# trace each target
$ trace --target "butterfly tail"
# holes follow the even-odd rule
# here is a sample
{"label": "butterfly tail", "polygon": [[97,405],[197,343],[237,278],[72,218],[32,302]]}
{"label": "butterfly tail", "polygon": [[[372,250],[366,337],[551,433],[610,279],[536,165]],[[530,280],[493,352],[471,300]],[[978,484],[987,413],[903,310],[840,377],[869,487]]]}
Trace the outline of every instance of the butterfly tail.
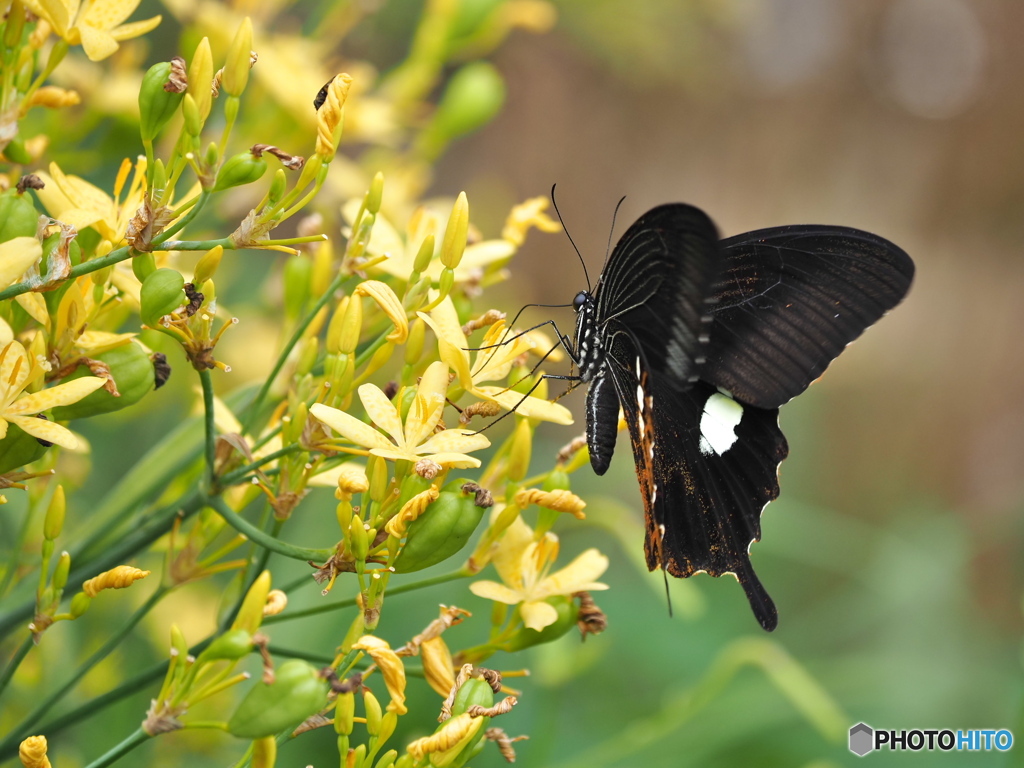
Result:
{"label": "butterfly tail", "polygon": [[778,625],[778,613],[775,605],[753,570],[748,561],[746,561],[737,577],[745,592],[752,610],[761,626],[767,631],[772,632]]}

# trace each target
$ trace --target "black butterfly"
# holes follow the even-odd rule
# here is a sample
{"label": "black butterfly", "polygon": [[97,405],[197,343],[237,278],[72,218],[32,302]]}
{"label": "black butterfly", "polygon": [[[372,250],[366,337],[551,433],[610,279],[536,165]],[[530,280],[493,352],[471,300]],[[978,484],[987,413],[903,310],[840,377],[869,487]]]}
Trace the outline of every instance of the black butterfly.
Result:
{"label": "black butterfly", "polygon": [[760,511],[779,495],[778,468],[789,449],[778,424],[778,407],[805,390],[840,352],[907,294],[915,269],[907,253],[881,237],[855,229],[817,225],[768,228],[720,240],[715,225],[701,210],[684,204],[667,204],[648,211],[625,232],[608,258],[596,288],[575,296],[576,332],[571,355],[579,369],[578,379],[589,383],[586,407],[587,439],[592,466],[598,475],[606,472],[614,449],[620,406],[627,424],[645,508],[647,565],[677,576],[733,574],[743,587],[757,620],[769,632],[777,626],[777,609],[750,565],[749,546],[760,539]]}

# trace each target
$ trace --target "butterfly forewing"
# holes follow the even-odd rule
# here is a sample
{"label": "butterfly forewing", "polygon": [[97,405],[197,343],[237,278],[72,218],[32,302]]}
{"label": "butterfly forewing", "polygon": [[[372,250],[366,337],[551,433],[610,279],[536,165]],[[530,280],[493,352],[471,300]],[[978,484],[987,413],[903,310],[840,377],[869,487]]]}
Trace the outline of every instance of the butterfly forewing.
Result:
{"label": "butterfly forewing", "polygon": [[722,241],[725,264],[712,289],[710,340],[699,377],[725,389],[744,402],[766,408],[778,407],[805,390],[844,348],[904,297],[912,280],[915,267],[907,254],[889,241],[869,233],[848,228],[812,225],[772,228],[739,235]]}
{"label": "butterfly forewing", "polygon": [[675,381],[685,382],[695,375],[706,339],[707,299],[711,285],[722,267],[716,227],[702,211],[689,205],[671,204],[652,209],[631,226],[618,242],[606,264],[594,294],[596,316],[593,326],[600,339],[624,329],[639,347],[641,356],[652,371],[665,372]]}

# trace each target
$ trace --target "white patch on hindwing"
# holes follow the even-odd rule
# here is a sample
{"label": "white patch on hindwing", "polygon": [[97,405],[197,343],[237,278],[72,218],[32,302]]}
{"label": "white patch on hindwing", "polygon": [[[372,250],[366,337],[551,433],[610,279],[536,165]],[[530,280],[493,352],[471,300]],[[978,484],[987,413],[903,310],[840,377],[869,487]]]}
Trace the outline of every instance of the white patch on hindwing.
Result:
{"label": "white patch on hindwing", "polygon": [[700,451],[705,455],[723,455],[737,440],[736,429],[743,417],[743,407],[738,403],[726,395],[716,392],[709,397],[704,406],[700,423]]}

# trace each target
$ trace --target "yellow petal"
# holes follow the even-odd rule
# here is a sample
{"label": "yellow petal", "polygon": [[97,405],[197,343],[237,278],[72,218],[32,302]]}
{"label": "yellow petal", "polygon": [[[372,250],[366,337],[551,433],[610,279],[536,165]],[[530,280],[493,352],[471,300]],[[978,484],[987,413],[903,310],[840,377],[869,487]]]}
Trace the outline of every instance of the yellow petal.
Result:
{"label": "yellow petal", "polygon": [[66,37],[71,20],[77,12],[78,2],[62,2],[62,0],[37,0],[38,7],[34,9],[53,26],[55,32],[62,38]]}
{"label": "yellow petal", "polygon": [[5,288],[19,280],[28,268],[40,260],[42,253],[42,247],[39,241],[34,237],[16,237],[0,244],[0,287]]}
{"label": "yellow petal", "polygon": [[310,413],[316,418],[329,427],[336,433],[358,445],[369,448],[393,448],[390,442],[376,430],[363,422],[342,411],[316,402],[310,408]]}
{"label": "yellow petal", "polygon": [[524,602],[520,607],[520,614],[526,627],[538,631],[542,630],[557,621],[558,617],[557,609],[545,602],[537,600]]}
{"label": "yellow petal", "polygon": [[407,450],[398,449],[394,445],[386,448],[380,447],[375,447],[369,450],[371,454],[385,459],[389,459],[393,461],[416,461],[421,457]]}
{"label": "yellow petal", "polygon": [[518,415],[564,425],[571,425],[573,421],[571,412],[563,406],[532,396],[524,398],[522,394],[514,391],[492,386],[476,387],[472,390],[474,394],[497,403],[507,410],[514,410]]}
{"label": "yellow petal", "polygon": [[355,649],[364,650],[368,652],[384,676],[385,684],[391,697],[391,701],[388,705],[387,709],[401,715],[408,711],[404,703],[405,699],[406,675],[401,660],[385,641],[374,636],[364,636],[351,647]]}
{"label": "yellow petal", "polygon": [[140,0],[90,0],[81,15],[78,23],[86,23],[96,28],[110,30],[120,24],[132,14],[139,5]]}
{"label": "yellow petal", "polygon": [[455,371],[460,384],[466,390],[472,388],[472,378],[469,364],[468,343],[461,329],[455,309],[450,298],[446,297],[429,315],[421,312],[417,313],[431,328],[437,337],[440,357],[449,367]]}
{"label": "yellow petal", "polygon": [[16,296],[15,299],[20,306],[38,323],[43,326],[48,328],[50,324],[50,320],[48,311],[44,298],[38,293],[30,292]]}
{"label": "yellow petal", "polygon": [[368,280],[359,284],[354,291],[354,295],[367,296],[374,300],[395,326],[395,330],[387,336],[388,340],[396,344],[402,344],[407,340],[409,331],[407,314],[395,292],[385,283],[374,280]]}
{"label": "yellow petal", "polygon": [[469,586],[471,592],[477,596],[497,602],[512,605],[518,604],[523,598],[522,594],[513,590],[506,586],[493,581],[484,580],[471,583]]}
{"label": "yellow petal", "polygon": [[430,438],[416,447],[416,452],[422,454],[431,453],[452,452],[465,453],[490,447],[490,441],[485,435],[467,430],[455,429],[447,429],[434,435]]}
{"label": "yellow petal", "polygon": [[113,219],[115,215],[114,204],[111,198],[101,189],[77,176],[64,174],[57,164],[52,162],[49,166],[49,170],[54,182],[70,204],[75,208],[84,210],[103,218]]}
{"label": "yellow petal", "polygon": [[66,405],[76,402],[104,385],[107,379],[91,376],[87,376],[67,382],[34,393],[18,399],[6,409],[4,415],[23,415],[39,413],[57,406]]}
{"label": "yellow petal", "polygon": [[87,330],[78,337],[75,346],[91,356],[102,353],[126,344],[138,334],[132,333],[112,333],[104,331]]}
{"label": "yellow petal", "polygon": [[80,24],[75,27],[80,36],[82,48],[90,60],[96,62],[106,59],[118,49],[119,44],[108,31],[85,24]]}
{"label": "yellow petal", "polygon": [[15,424],[28,434],[71,450],[77,449],[79,445],[79,440],[70,430],[54,422],[30,416],[8,416],[7,418],[11,423]]}
{"label": "yellow petal", "polygon": [[12,341],[14,337],[13,330],[6,320],[0,317],[0,347],[5,346]]}
{"label": "yellow petal", "polygon": [[607,585],[595,581],[607,569],[609,562],[608,558],[597,550],[592,548],[585,551],[564,568],[550,575],[539,583],[533,591],[533,596],[540,598],[557,595],[570,595],[575,592],[601,590],[608,589]]}
{"label": "yellow petal", "polygon": [[363,384],[358,390],[359,397],[371,421],[390,435],[401,448],[407,446],[400,417],[395,407],[379,388],[372,384]]}
{"label": "yellow petal", "polygon": [[423,455],[423,458],[428,458],[445,467],[454,468],[475,468],[481,466],[480,460],[461,453],[449,452],[442,452],[440,453],[431,453],[427,455]]}
{"label": "yellow petal", "polygon": [[110,30],[111,36],[118,41],[122,41],[142,36],[157,27],[162,22],[162,16],[158,15],[148,19],[120,25]]}
{"label": "yellow petal", "polygon": [[21,391],[28,377],[31,365],[24,347],[16,340],[11,340],[4,348],[0,355],[0,391],[4,392],[5,405],[16,397]]}
{"label": "yellow petal", "polygon": [[448,366],[444,362],[434,361],[426,370],[421,378],[414,401],[405,425],[406,446],[412,448],[420,444],[435,428],[442,415],[448,386]]}

